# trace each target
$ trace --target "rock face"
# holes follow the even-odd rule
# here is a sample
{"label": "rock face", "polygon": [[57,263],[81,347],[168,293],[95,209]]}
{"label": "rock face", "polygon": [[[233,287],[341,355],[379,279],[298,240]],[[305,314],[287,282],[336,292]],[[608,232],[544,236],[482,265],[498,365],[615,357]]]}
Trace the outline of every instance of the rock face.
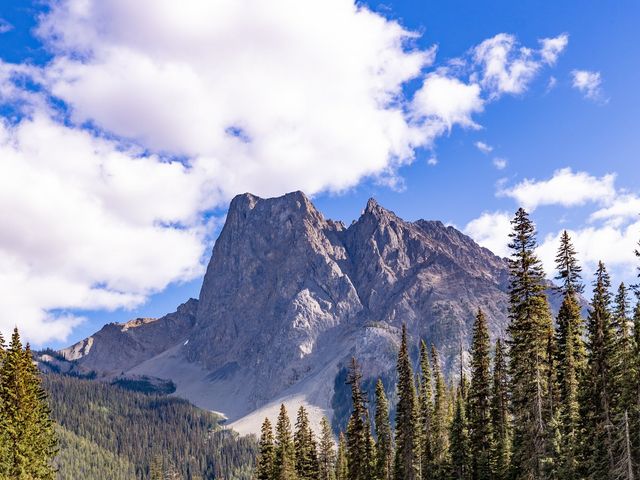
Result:
{"label": "rock face", "polygon": [[[198,301],[190,300],[175,313],[151,322],[140,320],[135,324],[109,325],[90,338],[66,350],[65,356],[84,368],[103,372],[153,375],[174,380],[178,392],[202,406],[225,413],[234,421],[293,398],[329,414],[339,398],[339,372],[353,354],[363,363],[366,375],[392,377],[401,325],[406,324],[416,346],[420,337],[437,346],[443,353],[443,367],[447,372],[455,370],[460,346],[468,347],[474,316],[480,306],[488,316],[492,336],[502,336],[506,325],[508,272],[505,262],[455,229],[436,221],[406,222],[370,199],[361,217],[349,227],[324,218],[302,192],[265,200],[249,194],[238,195],[231,203],[224,228],[216,242]],[[256,429],[250,421],[246,430]]]}

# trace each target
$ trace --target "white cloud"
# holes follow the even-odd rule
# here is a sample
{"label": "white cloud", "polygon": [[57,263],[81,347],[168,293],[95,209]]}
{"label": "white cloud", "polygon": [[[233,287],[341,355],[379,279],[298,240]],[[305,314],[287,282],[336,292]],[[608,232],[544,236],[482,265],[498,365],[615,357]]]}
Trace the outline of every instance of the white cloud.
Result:
{"label": "white cloud", "polygon": [[623,194],[618,195],[609,205],[591,214],[590,221],[604,220],[615,225],[618,225],[625,221],[636,219],[640,216],[640,197],[633,194]]}
{"label": "white cloud", "polygon": [[563,34],[556,37],[541,39],[540,42],[542,47],[540,54],[545,63],[551,65],[555,64],[559,56],[567,47],[569,38],[567,34]]}
{"label": "white cloud", "polygon": [[9,22],[2,18],[0,18],[0,34],[6,33],[10,31],[14,28],[12,24],[9,23]]}
{"label": "white cloud", "polygon": [[501,170],[505,169],[508,163],[506,159],[498,157],[497,157],[493,159],[493,164],[496,169]]}
{"label": "white cloud", "polygon": [[511,217],[507,212],[501,211],[495,212],[485,212],[479,217],[469,222],[465,227],[463,231],[472,238],[480,245],[490,250],[495,254],[502,257],[506,257],[510,254],[508,246],[509,240],[509,234],[511,231]]}
{"label": "white cloud", "polygon": [[572,86],[577,89],[587,98],[593,100],[602,100],[603,96],[602,87],[602,81],[600,72],[596,72],[584,70],[574,70],[571,72],[572,78]]}
{"label": "white cloud", "polygon": [[438,160],[437,157],[432,156],[427,160],[427,164],[431,166],[434,166],[438,164]]}
{"label": "white cloud", "polygon": [[498,191],[499,196],[511,197],[521,206],[530,211],[535,210],[538,206],[551,205],[561,205],[567,207],[583,205],[589,202],[604,203],[612,200],[616,194],[614,183],[616,178],[615,174],[608,174],[598,178],[584,172],[574,172],[569,168],[564,168],[554,172],[553,176],[547,180],[538,180],[527,179],[510,188],[503,188]]}
{"label": "white cloud", "polygon": [[[64,338],[82,318],[65,312],[134,306],[171,283],[199,276],[210,239],[204,213],[224,205],[235,193],[248,191],[267,196],[300,189],[312,194],[324,191],[341,192],[370,177],[398,189],[403,183],[396,170],[413,161],[416,148],[427,147],[453,127],[478,128],[473,118],[499,93],[522,93],[535,73],[521,71],[528,50],[517,46],[514,38],[501,66],[490,51],[466,71],[424,73],[434,60],[436,49],[415,48],[416,34],[350,0],[271,1],[194,0],[178,3],[168,0],[59,0],[42,19],[37,31],[54,58],[45,68],[0,63],[0,104],[17,108],[23,116],[4,120],[0,130],[0,294],[6,299],[0,319],[0,329],[9,330],[17,320],[28,339],[37,343]],[[415,80],[423,83],[413,99],[406,96],[405,86]],[[540,50],[525,62],[542,63]],[[43,88],[38,92],[21,87],[31,82]],[[87,124],[96,130],[92,133],[78,126]]]}
{"label": "white cloud", "polygon": [[485,154],[491,153],[493,151],[493,147],[481,141],[479,141],[475,143],[476,148]]}
{"label": "white cloud", "polygon": [[456,78],[448,77],[438,73],[433,73],[426,77],[421,88],[416,92],[413,102],[413,107],[415,114],[437,123],[441,122],[449,131],[455,123],[465,127],[478,128],[477,124],[471,118],[472,114],[480,112],[484,109],[484,103],[480,96],[480,86],[476,84],[466,84]]}
{"label": "white cloud", "polygon": [[542,49],[536,50],[519,46],[515,36],[509,34],[501,33],[492,38],[486,40],[473,49],[473,59],[476,65],[481,68],[479,79],[482,86],[490,92],[491,98],[496,98],[505,93],[512,94],[519,94],[523,93],[544,64],[553,64],[568,42],[568,37],[564,35],[540,40]]}

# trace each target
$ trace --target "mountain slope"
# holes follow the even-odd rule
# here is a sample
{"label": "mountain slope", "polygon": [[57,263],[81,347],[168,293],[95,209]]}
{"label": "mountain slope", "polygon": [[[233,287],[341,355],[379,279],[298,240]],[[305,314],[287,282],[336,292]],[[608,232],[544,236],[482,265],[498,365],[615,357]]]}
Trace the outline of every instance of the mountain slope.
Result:
{"label": "mountain slope", "polygon": [[[103,376],[121,372],[171,379],[176,385],[178,393],[200,406],[223,413],[244,431],[256,431],[256,417],[285,399],[293,407],[304,402],[319,416],[340,408],[342,385],[336,380],[352,354],[364,364],[366,377],[383,376],[391,387],[400,327],[406,324],[415,346],[421,337],[443,350],[443,369],[456,372],[460,345],[467,348],[474,316],[480,306],[487,314],[492,336],[502,336],[507,323],[507,263],[452,227],[433,221],[406,222],[371,199],[359,219],[347,228],[341,223],[326,219],[302,192],[295,192],[278,198],[262,199],[250,194],[239,195],[231,202],[225,225],[215,245],[198,301],[188,301],[188,314],[168,324],[167,317],[125,330],[124,325],[108,326],[93,337],[91,348],[86,353],[87,340],[65,351],[66,358],[73,360],[77,368],[96,371]],[[172,330],[164,325],[179,325]]]}

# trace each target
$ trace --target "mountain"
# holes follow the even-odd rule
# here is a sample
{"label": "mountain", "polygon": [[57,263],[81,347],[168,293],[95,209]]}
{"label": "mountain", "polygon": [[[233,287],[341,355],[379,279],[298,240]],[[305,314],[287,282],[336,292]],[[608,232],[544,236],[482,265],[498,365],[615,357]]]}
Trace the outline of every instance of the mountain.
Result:
{"label": "mountain", "polygon": [[325,218],[301,191],[275,198],[263,199],[247,193],[233,199],[207,269],[199,299],[191,299],[166,317],[106,325],[100,332],[61,352],[74,370],[109,378],[115,375],[167,379],[176,385],[176,393],[207,409],[222,412],[240,432],[256,432],[265,414],[273,417],[280,402],[288,403],[292,410],[299,404],[306,404],[317,420],[321,414],[333,415],[335,423],[341,423],[345,406],[344,366],[353,355],[364,365],[365,378],[384,377],[391,391],[401,324],[406,324],[415,346],[421,337],[441,349],[445,372],[458,371],[460,346],[468,347],[474,316],[480,306],[487,313],[492,337],[502,336],[507,325],[508,277],[507,263],[457,230],[438,221],[407,222],[371,199],[359,219],[348,226]]}

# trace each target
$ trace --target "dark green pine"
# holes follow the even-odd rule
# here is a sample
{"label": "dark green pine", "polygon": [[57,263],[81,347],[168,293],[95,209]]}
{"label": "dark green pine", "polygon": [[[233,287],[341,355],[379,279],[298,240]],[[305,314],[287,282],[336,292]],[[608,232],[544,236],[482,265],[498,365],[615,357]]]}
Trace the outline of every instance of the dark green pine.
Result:
{"label": "dark green pine", "polygon": [[564,230],[560,239],[560,246],[557,253],[555,261],[558,274],[554,278],[561,283],[559,290],[564,296],[571,291],[579,294],[584,292],[584,286],[581,280],[581,275],[582,269],[577,259],[577,253],[573,245],[568,232]]}
{"label": "dark green pine", "polygon": [[492,439],[491,460],[492,479],[500,480],[505,480],[509,477],[511,450],[511,434],[509,408],[509,384],[506,359],[502,341],[499,339],[496,340],[493,364],[492,393],[491,400]]}
{"label": "dark green pine", "polygon": [[423,339],[420,343],[420,368],[419,397],[420,447],[420,468],[422,479],[430,479],[432,474],[431,470],[433,459],[432,445],[433,441],[432,436],[433,396],[433,382],[428,349],[426,343]]}
{"label": "dark green pine", "polygon": [[343,433],[340,433],[339,438],[336,459],[336,463],[335,474],[336,480],[349,480],[349,474],[346,439]]}
{"label": "dark green pine", "polygon": [[274,478],[278,480],[298,480],[295,467],[296,463],[295,448],[291,431],[291,425],[286,408],[283,403],[281,406],[276,425],[275,440],[275,445]]}
{"label": "dark green pine", "polygon": [[336,454],[334,446],[334,439],[330,423],[327,417],[323,417],[320,426],[320,437],[318,449],[318,480],[335,480],[335,474]]}
{"label": "dark green pine", "polygon": [[396,412],[396,432],[395,437],[396,449],[394,475],[395,480],[415,480],[419,478],[419,434],[417,402],[413,370],[409,356],[406,328],[403,324],[401,344],[398,356],[397,369],[398,381],[397,385],[398,401]]}
{"label": "dark green pine", "polygon": [[389,418],[389,404],[386,395],[383,383],[379,378],[376,385],[375,397],[376,395],[375,416],[376,448],[376,460],[375,477],[379,480],[390,480],[393,476],[393,461],[394,457],[393,436]]}
{"label": "dark green pine", "polygon": [[318,475],[318,468],[317,447],[309,421],[308,415],[305,408],[301,406],[298,411],[294,437],[294,442],[296,462],[296,472],[300,480],[316,480]]}
{"label": "dark green pine", "polygon": [[430,467],[431,479],[436,480],[446,479],[448,472],[449,461],[448,457],[449,449],[449,419],[450,415],[449,406],[449,395],[442,372],[440,364],[439,355],[437,349],[432,344],[431,351],[433,376],[434,380],[434,404],[432,416],[432,458]]}
{"label": "dark green pine", "polygon": [[483,312],[479,310],[474,324],[471,357],[471,383],[469,391],[469,410],[468,414],[470,434],[471,461],[473,478],[479,480],[487,480],[491,478],[491,470],[490,466],[492,433],[491,428],[491,386],[490,363],[490,340],[486,317]]}
{"label": "dark green pine", "polygon": [[367,409],[365,396],[361,388],[362,376],[359,366],[355,358],[352,358],[347,383],[351,386],[352,398],[352,412],[347,427],[347,433],[346,437],[349,480],[370,480],[372,473],[372,450],[371,427]]}
{"label": "dark green pine", "polygon": [[275,474],[274,470],[275,454],[275,449],[272,425],[268,418],[265,418],[261,428],[261,432],[258,455],[256,463],[256,476],[257,480],[273,480]]}
{"label": "dark green pine", "polygon": [[463,376],[456,394],[454,414],[450,430],[450,440],[449,444],[451,465],[450,474],[452,479],[457,480],[466,480],[479,477],[472,476],[470,461],[471,463],[471,453],[467,418],[465,410],[464,385],[465,380]]}

